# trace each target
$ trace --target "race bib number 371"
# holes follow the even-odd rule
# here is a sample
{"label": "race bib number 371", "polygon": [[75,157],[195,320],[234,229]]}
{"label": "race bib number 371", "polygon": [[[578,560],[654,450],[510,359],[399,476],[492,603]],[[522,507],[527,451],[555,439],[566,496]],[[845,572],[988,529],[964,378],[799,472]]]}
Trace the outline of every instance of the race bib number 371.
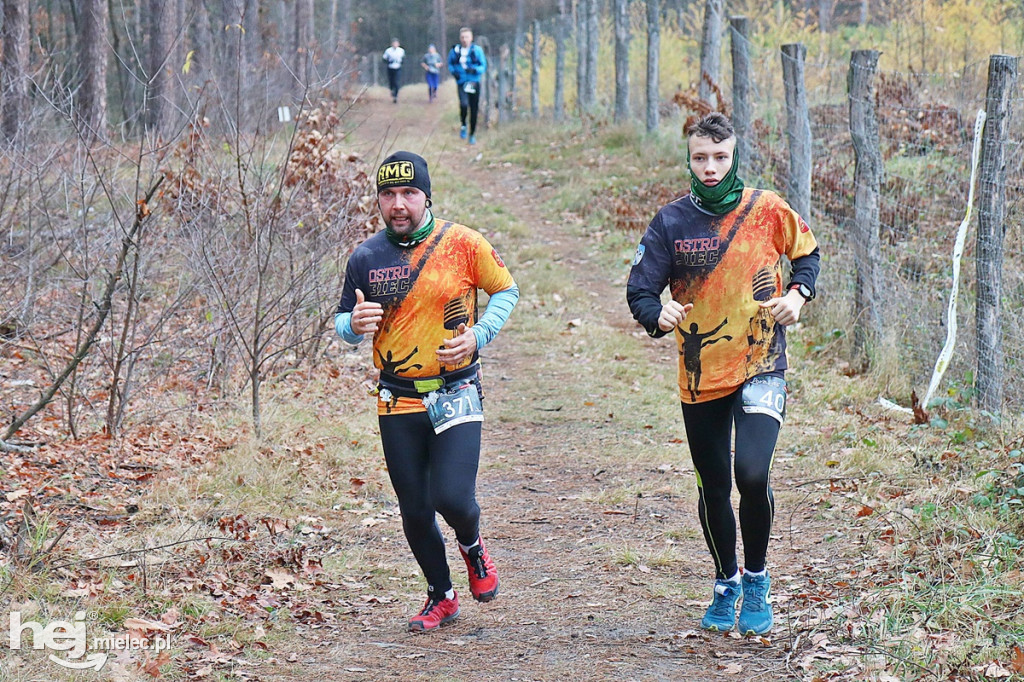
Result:
{"label": "race bib number 371", "polygon": [[475,384],[467,383],[448,389],[443,389],[430,393],[423,401],[432,424],[435,434],[439,434],[454,426],[465,423],[483,421],[483,412],[479,393]]}

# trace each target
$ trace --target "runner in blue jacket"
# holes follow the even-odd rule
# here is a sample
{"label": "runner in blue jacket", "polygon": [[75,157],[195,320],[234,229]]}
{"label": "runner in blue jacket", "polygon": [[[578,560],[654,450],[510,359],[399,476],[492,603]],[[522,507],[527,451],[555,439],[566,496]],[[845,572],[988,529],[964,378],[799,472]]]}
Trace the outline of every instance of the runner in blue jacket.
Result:
{"label": "runner in blue jacket", "polygon": [[[473,42],[473,32],[469,27],[460,28],[459,44],[454,45],[448,55],[448,70],[456,81],[459,95],[461,128],[460,137],[468,140],[469,144],[476,144],[475,132],[477,124],[481,83],[487,68],[487,62],[483,49]],[[467,112],[469,116],[469,127],[467,131]]]}

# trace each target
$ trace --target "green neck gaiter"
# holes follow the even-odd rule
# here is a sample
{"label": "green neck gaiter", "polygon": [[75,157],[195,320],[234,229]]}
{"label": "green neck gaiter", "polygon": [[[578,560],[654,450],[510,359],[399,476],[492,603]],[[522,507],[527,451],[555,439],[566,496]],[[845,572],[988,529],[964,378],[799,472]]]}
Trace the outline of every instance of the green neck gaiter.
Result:
{"label": "green neck gaiter", "polygon": [[394,232],[390,227],[386,227],[386,235],[388,240],[393,244],[399,247],[406,248],[411,248],[423,242],[431,233],[435,225],[435,220],[433,215],[428,208],[429,219],[422,227],[407,235],[400,235]]}
{"label": "green neck gaiter", "polygon": [[688,152],[687,167],[691,174],[691,191],[698,206],[702,209],[716,215],[722,215],[732,210],[740,203],[744,186],[743,181],[737,176],[738,160],[738,151],[734,149],[732,166],[726,175],[717,185],[707,186],[701,182],[691,170]]}

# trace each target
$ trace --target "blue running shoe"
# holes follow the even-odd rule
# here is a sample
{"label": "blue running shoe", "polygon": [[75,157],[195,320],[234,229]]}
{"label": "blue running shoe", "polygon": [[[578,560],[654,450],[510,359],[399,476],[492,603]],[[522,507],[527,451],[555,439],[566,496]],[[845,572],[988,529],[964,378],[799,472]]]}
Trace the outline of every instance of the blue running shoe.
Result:
{"label": "blue running shoe", "polygon": [[722,632],[728,632],[734,628],[736,621],[736,605],[741,593],[740,584],[724,580],[715,580],[713,600],[701,621],[701,628],[711,631]]}
{"label": "blue running shoe", "polygon": [[761,635],[771,631],[773,624],[773,609],[769,601],[770,591],[770,579],[767,573],[760,576],[743,575],[742,582],[743,601],[739,617],[739,632],[743,635]]}
{"label": "blue running shoe", "polygon": [[465,139],[467,136],[467,129],[465,125],[462,125],[460,129],[460,138]]}
{"label": "blue running shoe", "polygon": [[475,135],[471,135],[469,139],[469,144],[474,145],[476,144],[476,139]]}

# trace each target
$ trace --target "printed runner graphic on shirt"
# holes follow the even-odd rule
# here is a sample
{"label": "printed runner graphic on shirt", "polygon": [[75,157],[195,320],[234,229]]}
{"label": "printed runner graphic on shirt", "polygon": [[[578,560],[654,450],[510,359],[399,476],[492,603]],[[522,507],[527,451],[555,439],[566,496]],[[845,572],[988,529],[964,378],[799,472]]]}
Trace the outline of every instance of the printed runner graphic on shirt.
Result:
{"label": "printed runner graphic on shirt", "polygon": [[727,317],[712,331],[704,333],[698,333],[698,323],[690,323],[688,332],[682,329],[682,325],[678,326],[679,333],[683,336],[682,348],[679,352],[684,356],[684,368],[687,374],[687,387],[690,393],[692,402],[696,402],[700,392],[699,387],[702,370],[700,357],[701,351],[704,347],[723,340],[728,341],[733,338],[728,335],[711,339],[717,333],[729,322]]}

